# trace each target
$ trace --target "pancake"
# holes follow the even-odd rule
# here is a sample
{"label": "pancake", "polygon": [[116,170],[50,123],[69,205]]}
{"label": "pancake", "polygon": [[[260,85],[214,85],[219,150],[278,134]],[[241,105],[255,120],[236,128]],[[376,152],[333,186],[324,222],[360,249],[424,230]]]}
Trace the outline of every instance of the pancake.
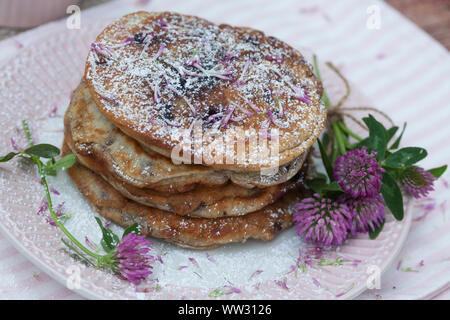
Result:
{"label": "pancake", "polygon": [[80,160],[84,165],[112,181],[123,182],[131,187],[142,188],[148,188],[162,192],[184,192],[195,189],[196,185],[213,186],[218,186],[226,184],[230,181],[239,186],[252,189],[256,187],[263,188],[284,183],[293,177],[300,170],[306,156],[306,153],[286,165],[280,167],[275,175],[262,175],[258,172],[244,172],[221,170],[199,165],[176,165],[169,159],[157,153],[144,149],[135,141],[114,126],[98,109],[86,85],[82,81],[75,91],[65,116],[65,135],[66,141],[72,151],[78,155]]}
{"label": "pancake", "polygon": [[[223,137],[229,129],[241,130],[239,137],[247,142],[259,136],[260,131],[266,132],[276,128],[279,132],[279,152],[268,157],[262,156],[246,145],[243,159],[239,158],[235,150],[229,152],[226,159],[221,158],[211,162],[206,156],[214,138],[205,138],[196,149],[190,160],[199,155],[199,164],[222,170],[241,171],[257,171],[261,169],[287,164],[299,157],[314,143],[324,127],[327,112],[320,100],[322,89],[320,82],[314,75],[313,68],[298,51],[274,37],[269,37],[257,30],[213,24],[201,18],[167,12],[151,13],[141,11],[124,16],[104,29],[93,44],[87,59],[84,77],[95,102],[100,110],[114,125],[149,149],[170,158],[173,149],[180,145],[194,123],[200,122],[204,130],[215,130]],[[211,156],[219,154],[217,150],[211,150]],[[274,164],[273,157],[279,161]]]}
{"label": "pancake", "polygon": [[174,193],[170,194],[149,189],[143,189],[130,186],[114,179],[102,177],[112,186],[123,195],[128,198],[148,206],[154,207],[181,215],[188,215],[191,217],[214,218],[229,216],[238,216],[247,214],[261,209],[277,200],[289,191],[304,182],[303,175],[299,174],[291,180],[282,184],[262,189],[256,188],[248,189],[237,186],[231,183],[218,187],[199,186],[191,191],[180,193]]}
{"label": "pancake", "polygon": [[[111,176],[105,176],[101,175],[106,181],[120,193],[127,198],[148,206],[175,213],[179,215],[188,215],[191,217],[214,218],[229,216],[238,216],[259,210],[272,203],[277,200],[289,191],[295,188],[304,181],[304,172],[302,172],[289,181],[282,184],[262,189],[258,188],[249,189],[237,186],[231,183],[219,187],[197,186],[194,190],[181,193],[173,193],[161,192],[146,188],[137,188],[123,182],[119,181]],[[62,148],[63,153],[67,154],[72,152],[65,142]],[[77,158],[80,163],[84,164],[83,157],[78,155]]]}
{"label": "pancake", "polygon": [[306,195],[306,191],[300,187],[290,192],[275,203],[263,209],[244,216],[209,219],[184,217],[155,208],[148,207],[128,199],[123,196],[97,174],[78,163],[67,170],[74,183],[99,214],[123,227],[127,227],[137,222],[142,228],[142,233],[153,237],[162,239],[182,247],[200,249],[208,249],[234,242],[244,242],[248,239],[254,239],[266,241],[273,239],[276,234],[292,225],[292,207]]}

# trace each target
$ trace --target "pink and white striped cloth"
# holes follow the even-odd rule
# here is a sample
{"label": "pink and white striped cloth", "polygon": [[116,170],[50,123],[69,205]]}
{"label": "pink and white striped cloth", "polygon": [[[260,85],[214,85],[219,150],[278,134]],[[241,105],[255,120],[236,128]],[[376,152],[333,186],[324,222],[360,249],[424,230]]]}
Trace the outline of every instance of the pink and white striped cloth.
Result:
{"label": "pink and white striped cloth", "polygon": [[[304,47],[313,49],[322,61],[332,60],[351,82],[357,84],[359,88],[379,108],[385,111],[400,125],[406,120],[409,124],[404,139],[405,144],[425,147],[431,155],[422,164],[429,169],[450,162],[450,146],[447,142],[450,136],[450,57],[447,50],[416,26],[381,1],[347,0],[343,1],[325,0],[232,0],[224,1],[202,0],[156,0],[150,1],[127,0],[114,2],[82,12],[82,25],[90,21],[115,17],[140,9],[159,11],[168,10],[197,15],[213,21],[248,26],[262,30],[299,48]],[[367,291],[361,295],[360,299],[450,299],[450,222],[449,209],[450,191],[448,183],[449,172],[438,183],[431,199],[416,204],[413,214],[414,221],[405,245],[395,263],[382,276],[381,289]],[[35,267],[13,248],[0,233],[0,299],[77,299],[82,298],[62,286]],[[22,47],[65,27],[65,20],[46,25],[0,43],[0,65],[15,55]],[[367,21],[378,9],[380,14],[380,29],[369,29]]]}

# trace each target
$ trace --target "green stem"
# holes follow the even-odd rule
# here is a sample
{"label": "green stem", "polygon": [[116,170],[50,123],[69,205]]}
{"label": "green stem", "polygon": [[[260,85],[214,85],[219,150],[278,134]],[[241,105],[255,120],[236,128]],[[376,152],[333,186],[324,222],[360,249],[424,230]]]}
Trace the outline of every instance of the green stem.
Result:
{"label": "green stem", "polygon": [[345,125],[343,121],[339,121],[337,122],[341,130],[354,138],[359,141],[362,141],[363,139],[352,131]]}
{"label": "green stem", "polygon": [[51,198],[50,193],[46,179],[42,171],[42,166],[38,159],[36,163],[38,167],[38,171],[45,191],[50,213],[54,221],[57,225],[70,240],[85,253],[90,256],[98,260],[101,260],[101,256],[96,254],[92,252],[79,242],[65,227],[59,220],[53,209],[52,201]]}
{"label": "green stem", "polygon": [[338,124],[335,122],[332,123],[332,124],[334,135],[336,139],[338,149],[341,155],[346,153],[344,138],[340,129],[339,128]]}
{"label": "green stem", "polygon": [[29,129],[28,123],[24,120],[22,120],[23,129],[24,129],[27,139],[30,145],[30,147],[34,145],[33,141],[32,140],[31,133]]}
{"label": "green stem", "polygon": [[[313,55],[313,60],[314,66],[316,73],[318,79],[322,82],[322,80],[320,72],[318,67],[317,56],[315,55]],[[329,108],[330,107],[331,103],[327,94],[325,90],[325,88],[323,88],[322,96],[322,100],[327,108]]]}
{"label": "green stem", "polygon": [[344,145],[346,150],[350,150],[351,148],[351,146],[348,140],[348,138],[344,138]]}
{"label": "green stem", "polygon": [[94,267],[96,267],[96,265],[90,260],[81,253],[74,247],[67,242],[67,241],[62,238],[61,239],[61,240],[63,243],[65,245],[71,250],[74,252],[72,253],[81,259],[81,260]]}
{"label": "green stem", "polygon": [[332,158],[332,162],[334,163],[338,156],[338,148],[335,147],[337,146],[334,146],[331,158]]}
{"label": "green stem", "polygon": [[[90,256],[96,259],[99,264],[103,257],[92,252],[79,242],[65,227],[59,220],[53,209],[52,201],[48,185],[44,174],[42,168],[42,163],[38,157],[30,155],[32,160],[38,167],[38,172],[46,194],[46,197],[49,208],[50,213],[53,219],[56,224],[71,241],[85,253]],[[23,119],[22,124],[25,132],[30,146],[34,146],[29,128],[27,122]]]}

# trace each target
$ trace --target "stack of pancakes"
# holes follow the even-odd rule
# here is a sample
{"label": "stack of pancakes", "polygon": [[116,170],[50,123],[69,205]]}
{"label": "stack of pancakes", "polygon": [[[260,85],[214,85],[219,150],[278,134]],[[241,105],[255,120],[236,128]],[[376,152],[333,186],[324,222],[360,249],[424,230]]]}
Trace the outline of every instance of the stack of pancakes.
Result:
{"label": "stack of pancakes", "polygon": [[[92,45],[86,64],[85,74],[74,94],[65,116],[65,132],[64,153],[75,153],[79,162],[68,171],[74,182],[99,214],[125,227],[137,222],[141,225],[143,233],[189,248],[210,248],[232,242],[243,242],[250,238],[268,240],[292,224],[291,209],[307,193],[302,184],[311,170],[307,152],[322,130],[326,116],[320,97],[322,89],[310,65],[299,52],[279,40],[252,29],[213,24],[201,18],[165,12],[159,13],[137,12],[126,16],[105,28]],[[252,148],[250,142],[262,137],[277,148],[263,151],[260,147]],[[244,142],[242,148],[226,139],[228,132],[233,132],[237,141]],[[216,141],[223,141],[227,146],[222,146]],[[199,128],[202,136],[195,135]]]}

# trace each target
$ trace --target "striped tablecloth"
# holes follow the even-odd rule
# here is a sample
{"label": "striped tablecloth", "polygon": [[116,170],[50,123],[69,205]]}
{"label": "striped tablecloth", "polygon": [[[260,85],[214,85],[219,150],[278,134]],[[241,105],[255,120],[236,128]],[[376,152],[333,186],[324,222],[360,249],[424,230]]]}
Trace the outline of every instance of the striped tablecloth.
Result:
{"label": "striped tablecloth", "polygon": [[[158,11],[170,10],[182,13],[198,15],[213,21],[248,26],[262,30],[300,48],[305,47],[313,49],[322,61],[332,60],[350,80],[354,83],[373,101],[375,106],[385,111],[399,124],[407,121],[409,125],[404,138],[404,144],[425,147],[431,155],[422,163],[426,167],[433,167],[450,162],[450,63],[449,51],[382,1],[344,0],[340,1],[328,0],[232,0],[224,1],[202,0],[156,0],[152,1],[136,0],[123,0],[110,3],[82,12],[82,25],[90,21],[115,17],[141,9]],[[404,247],[394,264],[382,276],[381,289],[367,291],[361,295],[360,299],[450,299],[450,192],[447,173],[437,184],[436,189],[431,198],[416,204],[412,228]],[[46,275],[15,250],[9,242],[0,233],[0,299],[77,299],[81,298]],[[65,27],[65,20],[40,27],[0,43],[0,66],[13,57],[22,48]],[[375,19],[378,11],[380,20]]]}

